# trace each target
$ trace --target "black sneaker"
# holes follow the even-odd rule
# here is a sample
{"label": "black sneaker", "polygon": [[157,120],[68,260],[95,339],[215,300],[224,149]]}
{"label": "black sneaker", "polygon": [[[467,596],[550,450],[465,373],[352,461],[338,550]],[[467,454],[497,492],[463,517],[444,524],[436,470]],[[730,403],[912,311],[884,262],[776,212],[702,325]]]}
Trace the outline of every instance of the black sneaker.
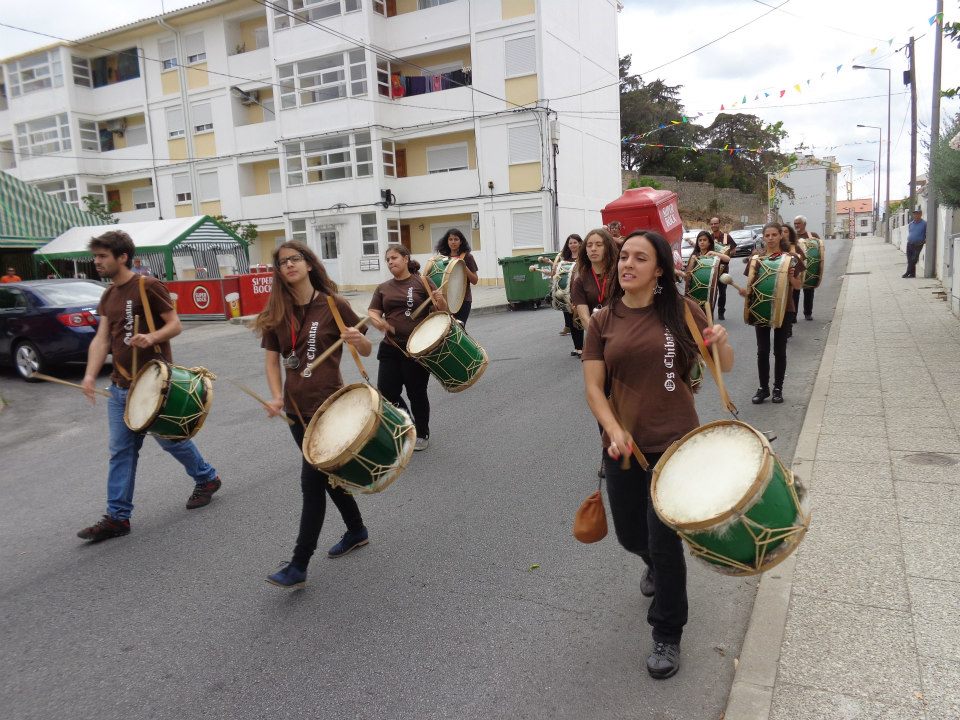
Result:
{"label": "black sneaker", "polygon": [[130,522],[128,519],[122,520],[113,519],[110,515],[104,515],[100,521],[93,525],[83,529],[76,534],[79,538],[93,542],[98,542],[116,537],[123,536],[130,533]]}
{"label": "black sneaker", "polygon": [[812,321],[813,319],[813,318],[812,314],[805,314],[805,316],[804,316],[806,321]]}
{"label": "black sneaker", "polygon": [[761,387],[757,391],[750,401],[754,404],[760,404],[770,396],[769,389]]}
{"label": "black sneaker", "polygon": [[645,569],[640,581],[640,592],[645,597],[652,597],[655,592],[655,587],[653,571],[648,565]]}
{"label": "black sneaker", "polygon": [[654,650],[647,659],[646,663],[649,675],[656,679],[666,679],[671,677],[676,674],[680,666],[680,648],[679,644],[659,642],[655,642]]}
{"label": "black sneaker", "polygon": [[218,475],[214,480],[196,485],[186,504],[186,509],[194,509],[208,505],[211,501],[212,495],[220,489],[222,483]]}
{"label": "black sneaker", "polygon": [[772,402],[777,404],[785,402],[782,393],[782,389],[776,387],[773,389]]}
{"label": "black sneaker", "polygon": [[718,312],[718,319],[720,320],[724,320],[725,318],[725,311],[721,310],[719,311]]}

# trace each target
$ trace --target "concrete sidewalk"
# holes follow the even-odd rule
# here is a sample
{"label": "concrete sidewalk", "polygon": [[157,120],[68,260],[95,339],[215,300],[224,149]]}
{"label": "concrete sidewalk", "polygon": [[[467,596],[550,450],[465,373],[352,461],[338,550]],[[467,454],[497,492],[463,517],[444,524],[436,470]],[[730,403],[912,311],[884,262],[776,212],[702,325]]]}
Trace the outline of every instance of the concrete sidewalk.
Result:
{"label": "concrete sidewalk", "polygon": [[960,322],[935,292],[942,289],[936,280],[904,279],[905,255],[876,237],[855,239],[844,285],[792,466],[810,492],[814,517],[807,537],[791,558],[763,575],[724,720],[816,718],[820,720],[960,719],[960,360]]}

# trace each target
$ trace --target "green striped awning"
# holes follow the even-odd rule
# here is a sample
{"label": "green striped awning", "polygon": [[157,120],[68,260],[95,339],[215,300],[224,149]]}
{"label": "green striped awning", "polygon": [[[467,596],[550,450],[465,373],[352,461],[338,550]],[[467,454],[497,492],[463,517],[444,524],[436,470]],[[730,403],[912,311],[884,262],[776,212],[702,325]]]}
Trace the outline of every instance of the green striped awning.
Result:
{"label": "green striped awning", "polygon": [[72,205],[64,202],[0,170],[0,247],[13,248],[39,248],[71,227],[102,225],[103,221]]}

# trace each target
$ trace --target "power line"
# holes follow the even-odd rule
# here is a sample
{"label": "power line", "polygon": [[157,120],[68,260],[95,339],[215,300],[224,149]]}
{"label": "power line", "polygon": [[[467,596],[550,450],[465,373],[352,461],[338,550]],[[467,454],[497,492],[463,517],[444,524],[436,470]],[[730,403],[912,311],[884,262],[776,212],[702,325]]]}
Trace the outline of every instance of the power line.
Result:
{"label": "power line", "polygon": [[803,20],[817,24],[821,26],[835,31],[853,36],[876,41],[882,41],[882,39],[853,32],[817,21],[811,20],[805,17],[792,12],[775,7],[762,0],[751,0],[755,3],[778,10],[782,13]]}

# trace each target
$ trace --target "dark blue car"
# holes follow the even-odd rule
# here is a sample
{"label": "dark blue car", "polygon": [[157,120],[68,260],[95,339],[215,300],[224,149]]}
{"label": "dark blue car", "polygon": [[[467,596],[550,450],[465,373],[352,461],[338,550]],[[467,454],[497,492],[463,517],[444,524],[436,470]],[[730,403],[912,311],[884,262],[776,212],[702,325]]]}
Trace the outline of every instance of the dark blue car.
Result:
{"label": "dark blue car", "polygon": [[20,376],[28,381],[33,372],[47,373],[51,367],[64,363],[86,361],[88,347],[96,333],[99,321],[96,311],[106,285],[91,280],[66,279],[62,280],[42,280],[0,284],[0,361],[13,364]]}

